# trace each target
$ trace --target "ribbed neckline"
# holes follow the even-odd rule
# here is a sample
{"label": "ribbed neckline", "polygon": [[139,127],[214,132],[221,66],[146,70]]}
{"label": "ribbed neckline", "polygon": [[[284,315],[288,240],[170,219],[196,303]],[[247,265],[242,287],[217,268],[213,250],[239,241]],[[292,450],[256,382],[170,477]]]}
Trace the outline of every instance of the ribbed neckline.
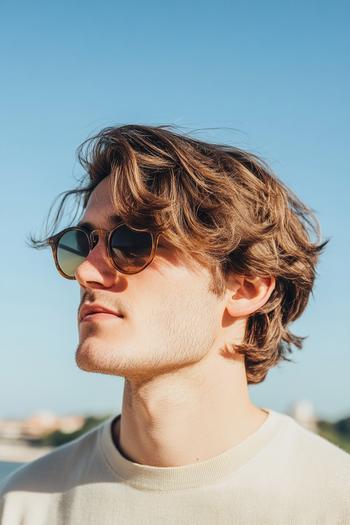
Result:
{"label": "ribbed neckline", "polygon": [[112,424],[122,415],[113,416],[105,421],[100,427],[98,437],[100,447],[106,460],[117,476],[127,483],[136,487],[154,490],[172,490],[209,485],[219,481],[232,474],[247,462],[274,438],[289,418],[285,415],[268,408],[263,408],[269,414],[260,427],[240,443],[218,455],[201,462],[181,466],[169,467],[158,467],[136,463],[127,459],[122,455],[112,439]]}

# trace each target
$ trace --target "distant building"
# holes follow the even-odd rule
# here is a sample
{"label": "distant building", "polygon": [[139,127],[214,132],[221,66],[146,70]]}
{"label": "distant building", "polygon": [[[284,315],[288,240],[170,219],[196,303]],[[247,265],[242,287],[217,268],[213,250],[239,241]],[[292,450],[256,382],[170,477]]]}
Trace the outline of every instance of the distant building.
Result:
{"label": "distant building", "polygon": [[0,420],[0,461],[20,462],[20,463],[32,461],[42,456],[51,451],[54,447],[36,447],[32,445],[37,439],[56,430],[67,433],[73,432],[80,429],[83,425],[85,421],[85,417],[77,415],[60,417],[46,410],[39,410],[25,420],[5,419]]}
{"label": "distant building", "polygon": [[39,411],[23,422],[23,432],[28,435],[34,437],[39,437],[45,434],[58,430],[65,433],[70,433],[80,429],[83,425],[85,420],[84,416],[67,416],[59,417],[48,411]]}
{"label": "distant building", "polygon": [[57,430],[66,433],[70,433],[80,429],[83,425],[86,417],[77,415],[67,416],[58,416],[46,410],[41,410],[36,412],[31,416],[23,421],[19,420],[6,419],[0,420],[0,441],[5,442],[13,441],[34,440],[52,432]]}
{"label": "distant building", "polygon": [[313,403],[309,400],[299,400],[293,404],[291,408],[287,413],[292,417],[300,424],[304,427],[316,433],[318,429],[317,426],[317,417],[316,417]]}

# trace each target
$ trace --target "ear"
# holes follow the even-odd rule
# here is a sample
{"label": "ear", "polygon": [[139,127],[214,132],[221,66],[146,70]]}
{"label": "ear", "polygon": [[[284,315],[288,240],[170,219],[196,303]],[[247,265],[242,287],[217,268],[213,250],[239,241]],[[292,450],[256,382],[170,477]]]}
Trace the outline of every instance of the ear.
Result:
{"label": "ear", "polygon": [[257,310],[267,302],[275,286],[276,282],[275,277],[253,277],[235,274],[230,276],[227,278],[226,293],[227,298],[226,307],[229,314],[233,317],[245,317]]}

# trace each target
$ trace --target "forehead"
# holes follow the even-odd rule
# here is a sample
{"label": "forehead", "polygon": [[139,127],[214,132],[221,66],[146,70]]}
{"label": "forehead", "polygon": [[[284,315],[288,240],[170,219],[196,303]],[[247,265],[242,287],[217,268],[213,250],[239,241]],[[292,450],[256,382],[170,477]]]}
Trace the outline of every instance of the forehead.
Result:
{"label": "forehead", "polygon": [[90,196],[84,213],[78,225],[83,225],[104,227],[115,226],[122,222],[120,216],[117,215],[114,208],[111,194],[110,181],[109,177],[107,177],[101,181],[92,192]]}

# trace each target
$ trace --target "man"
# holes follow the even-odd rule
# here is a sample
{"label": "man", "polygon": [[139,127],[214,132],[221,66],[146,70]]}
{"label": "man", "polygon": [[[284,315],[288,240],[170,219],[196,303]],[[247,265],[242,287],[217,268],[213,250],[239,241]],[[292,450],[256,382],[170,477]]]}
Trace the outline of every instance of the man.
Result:
{"label": "man", "polygon": [[249,397],[248,385],[262,382],[271,368],[286,357],[293,344],[301,350],[303,338],[290,333],[288,324],[303,313],[313,286],[319,254],[327,243],[312,243],[306,224],[312,225],[312,212],[254,155],[232,147],[205,143],[175,132],[168,127],[129,125],[105,129],[79,147],[78,156],[87,174],[86,185],[66,193],[83,196],[83,217],[75,224],[41,241],[32,239],[33,247],[51,246],[57,270],[63,277],[77,281],[81,290],[78,317],[79,342],[75,360],[82,370],[125,377],[122,411],[79,438],[20,468],[1,487],[1,525],[137,524],[350,524],[350,456],[319,436],[303,428],[288,415],[254,405]]}

